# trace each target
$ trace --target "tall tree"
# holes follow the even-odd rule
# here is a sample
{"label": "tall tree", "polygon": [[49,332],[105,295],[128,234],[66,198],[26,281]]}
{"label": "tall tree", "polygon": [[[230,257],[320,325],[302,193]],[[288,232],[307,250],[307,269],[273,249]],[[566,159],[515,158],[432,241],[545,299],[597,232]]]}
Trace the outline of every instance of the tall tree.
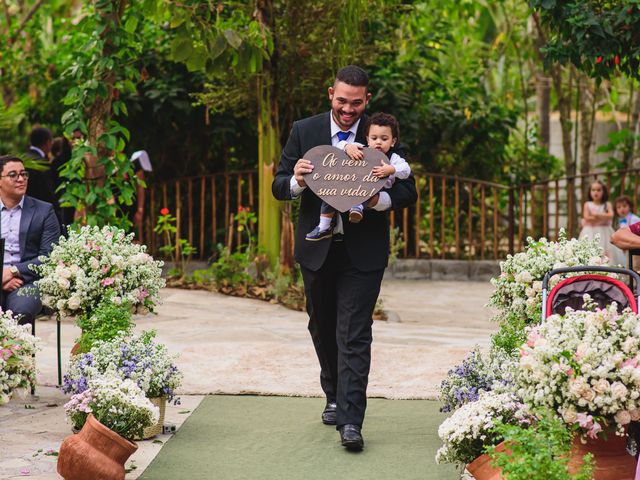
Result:
{"label": "tall tree", "polygon": [[[211,111],[220,112],[236,109],[240,105],[257,120],[258,139],[259,207],[259,244],[275,263],[280,249],[280,217],[282,206],[272,198],[271,185],[282,145],[293,119],[325,107],[326,101],[322,95],[337,67],[336,61],[347,63],[362,56],[359,32],[368,19],[364,0],[341,0],[329,3],[320,3],[309,0],[260,0],[218,3],[189,0],[179,3],[166,0],[146,0],[147,5],[153,4],[156,21],[169,21],[175,35],[172,46],[173,59],[184,62],[191,71],[204,71],[209,79],[209,88],[197,97]],[[383,14],[372,5],[370,10],[378,16]]]}

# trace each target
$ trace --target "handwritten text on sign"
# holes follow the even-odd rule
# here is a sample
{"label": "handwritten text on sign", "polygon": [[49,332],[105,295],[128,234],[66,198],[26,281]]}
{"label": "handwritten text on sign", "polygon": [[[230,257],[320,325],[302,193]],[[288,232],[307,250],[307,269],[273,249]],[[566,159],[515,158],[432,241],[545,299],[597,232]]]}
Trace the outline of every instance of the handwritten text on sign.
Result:
{"label": "handwritten text on sign", "polygon": [[353,160],[344,152],[336,147],[324,145],[315,147],[307,152],[303,158],[311,161],[314,166],[313,172],[305,176],[306,183],[313,192],[327,203],[343,213],[353,206],[362,203],[371,198],[383,188],[385,182],[372,174],[373,167],[378,166],[383,162],[388,163],[388,159],[384,153],[370,148],[363,148],[364,158],[361,160]]}

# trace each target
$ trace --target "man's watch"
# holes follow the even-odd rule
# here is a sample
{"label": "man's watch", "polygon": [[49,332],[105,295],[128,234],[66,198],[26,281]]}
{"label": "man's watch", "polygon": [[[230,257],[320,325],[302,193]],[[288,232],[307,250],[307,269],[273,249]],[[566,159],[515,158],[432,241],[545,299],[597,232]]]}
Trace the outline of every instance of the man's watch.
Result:
{"label": "man's watch", "polygon": [[12,266],[9,268],[10,272],[14,278],[16,278],[20,276],[20,273],[17,267],[16,266]]}

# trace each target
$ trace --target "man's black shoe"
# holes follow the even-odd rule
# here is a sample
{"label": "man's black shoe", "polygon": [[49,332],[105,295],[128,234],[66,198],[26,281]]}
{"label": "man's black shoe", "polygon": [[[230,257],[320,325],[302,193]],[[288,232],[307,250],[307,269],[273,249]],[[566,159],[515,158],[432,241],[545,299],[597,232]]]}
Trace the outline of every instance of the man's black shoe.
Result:
{"label": "man's black shoe", "polygon": [[351,424],[345,424],[339,428],[340,436],[341,440],[341,444],[349,450],[355,451],[359,451],[363,449],[364,445],[363,438],[361,434],[361,427],[357,425]]}
{"label": "man's black shoe", "polygon": [[336,425],[336,412],[337,406],[335,402],[327,402],[324,410],[322,413],[322,422],[327,425]]}

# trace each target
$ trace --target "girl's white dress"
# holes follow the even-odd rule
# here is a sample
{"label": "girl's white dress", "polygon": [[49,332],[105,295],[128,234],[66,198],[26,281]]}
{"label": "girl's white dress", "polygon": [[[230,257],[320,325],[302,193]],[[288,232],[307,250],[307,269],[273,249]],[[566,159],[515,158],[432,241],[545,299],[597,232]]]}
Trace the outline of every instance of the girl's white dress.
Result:
{"label": "girl's white dress", "polygon": [[[614,232],[612,225],[612,220],[598,225],[588,225],[583,218],[583,226],[579,236],[580,239],[585,238],[594,238],[599,235],[599,242],[608,258],[609,258],[609,265],[620,265],[625,266],[627,262],[625,254],[622,250],[610,243],[611,237]],[[589,200],[587,207],[592,214],[606,214],[606,203],[598,205]]]}

